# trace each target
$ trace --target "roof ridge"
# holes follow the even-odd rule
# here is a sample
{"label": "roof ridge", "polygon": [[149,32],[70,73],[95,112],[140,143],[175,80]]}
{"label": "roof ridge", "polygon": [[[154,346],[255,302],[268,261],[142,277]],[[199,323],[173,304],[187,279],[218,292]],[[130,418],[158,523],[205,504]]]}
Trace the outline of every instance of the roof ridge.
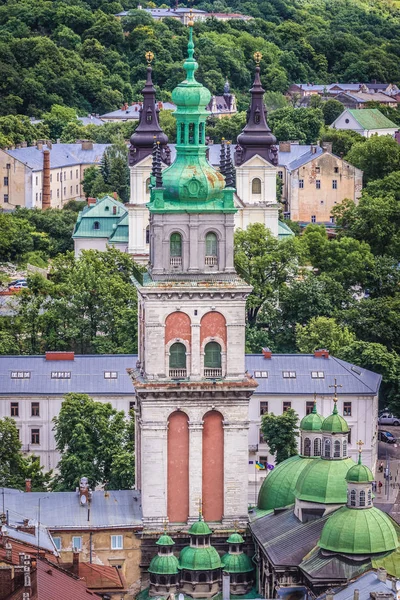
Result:
{"label": "roof ridge", "polygon": [[[352,366],[357,366],[355,365],[354,365],[336,357],[332,356],[333,359],[342,366],[345,370],[349,372],[349,374],[353,376],[363,385],[374,394],[378,392],[370,387],[363,381],[360,378],[355,371],[351,369]],[[368,371],[370,370],[363,368],[365,367],[360,367],[358,368]],[[345,365],[350,364],[351,364],[350,369]],[[380,381],[381,381],[382,376],[378,374],[377,374],[380,378],[379,382]]]}

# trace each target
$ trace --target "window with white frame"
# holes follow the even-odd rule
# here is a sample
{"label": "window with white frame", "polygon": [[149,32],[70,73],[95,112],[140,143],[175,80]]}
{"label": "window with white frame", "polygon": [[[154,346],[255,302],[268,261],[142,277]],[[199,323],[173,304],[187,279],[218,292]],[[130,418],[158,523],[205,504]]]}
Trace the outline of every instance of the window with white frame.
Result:
{"label": "window with white frame", "polygon": [[311,373],[311,377],[314,378],[324,378],[324,372],[318,371],[314,371],[312,372]]}
{"label": "window with white frame", "polygon": [[71,377],[71,372],[63,372],[60,371],[56,372],[51,372],[51,378],[54,379],[70,379]]}
{"label": "window with white frame", "polygon": [[104,378],[109,379],[117,379],[118,377],[118,372],[112,371],[105,371],[104,374]]}
{"label": "window with white frame", "polygon": [[283,371],[283,378],[296,378],[296,372],[290,371]]}
{"label": "window with white frame", "polygon": [[74,551],[81,551],[82,547],[82,537],[78,536],[73,536],[72,539],[72,547]]}
{"label": "window with white frame", "polygon": [[111,549],[114,550],[119,550],[123,549],[123,536],[121,535],[112,535],[111,538]]}
{"label": "window with white frame", "polygon": [[268,372],[266,371],[255,371],[254,373],[254,377],[257,378],[268,378]]}
{"label": "window with white frame", "polygon": [[12,371],[11,374],[11,378],[14,379],[30,379],[31,375],[31,373],[30,372],[22,371]]}
{"label": "window with white frame", "polygon": [[61,549],[61,537],[53,537],[53,541],[56,548],[59,552]]}

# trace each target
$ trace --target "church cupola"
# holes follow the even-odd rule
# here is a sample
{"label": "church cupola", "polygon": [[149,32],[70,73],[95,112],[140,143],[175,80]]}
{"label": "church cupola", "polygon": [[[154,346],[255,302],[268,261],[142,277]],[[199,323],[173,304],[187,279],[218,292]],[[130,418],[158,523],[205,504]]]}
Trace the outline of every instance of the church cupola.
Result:
{"label": "church cupola", "polygon": [[322,429],[322,459],[340,459],[347,458],[348,454],[348,440],[349,428],[345,419],[338,413],[337,404],[337,388],[342,386],[337,384],[336,379],[335,380],[334,385],[329,387],[334,387],[335,391],[333,400],[334,402],[334,408],[332,414],[323,421],[321,429]]}
{"label": "church cupola", "polygon": [[156,543],[158,547],[158,553],[151,561],[148,571],[150,575],[150,582],[149,595],[153,596],[168,595],[177,591],[179,576],[179,565],[178,560],[173,553],[174,540],[164,531]]}
{"label": "church cupola", "polygon": [[230,592],[234,595],[244,595],[251,591],[254,581],[254,566],[251,560],[243,551],[243,546],[245,542],[243,538],[239,533],[235,532],[226,540],[229,545],[229,551],[223,555],[221,559],[223,572],[228,573],[230,577]]}
{"label": "church cupola", "polygon": [[239,166],[246,162],[252,157],[257,155],[268,161],[275,166],[278,164],[278,151],[276,145],[276,139],[268,126],[266,118],[266,109],[263,99],[265,91],[261,85],[259,64],[263,55],[256,51],[254,58],[256,62],[255,77],[251,91],[251,102],[249,110],[247,112],[247,122],[245,127],[237,140],[238,144],[235,151],[235,165]]}
{"label": "church cupola", "polygon": [[165,164],[170,164],[170,150],[168,146],[168,137],[160,127],[158,118],[159,110],[156,104],[156,91],[153,85],[152,78],[152,70],[151,63],[154,57],[153,52],[146,52],[146,58],[148,62],[146,84],[142,90],[143,98],[143,103],[140,112],[139,123],[130,140],[129,165],[134,166],[143,159],[152,154],[154,138],[160,143],[161,158]]}
{"label": "church cupola", "polygon": [[322,439],[322,434],[321,430],[324,418],[317,413],[316,399],[316,395],[314,395],[314,405],[311,413],[305,416],[300,423],[301,439],[301,443],[300,454],[305,457],[321,457]]}
{"label": "church cupola", "polygon": [[346,478],[348,489],[348,497],[347,506],[351,508],[357,508],[362,509],[369,508],[373,505],[372,498],[372,483],[374,480],[374,476],[368,467],[362,464],[362,460],[361,456],[362,452],[361,448],[364,442],[359,441],[359,454],[358,463],[349,470],[346,476]]}

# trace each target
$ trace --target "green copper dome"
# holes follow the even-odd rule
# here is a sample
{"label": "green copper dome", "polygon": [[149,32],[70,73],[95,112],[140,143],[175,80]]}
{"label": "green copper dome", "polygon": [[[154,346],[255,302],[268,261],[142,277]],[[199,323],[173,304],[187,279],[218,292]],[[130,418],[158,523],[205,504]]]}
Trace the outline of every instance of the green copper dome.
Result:
{"label": "green copper dome", "polygon": [[339,433],[348,433],[349,429],[348,425],[346,421],[342,416],[338,414],[337,405],[335,401],[333,413],[323,421],[322,426],[322,432]]}
{"label": "green copper dome", "polygon": [[221,559],[216,549],[212,546],[204,547],[196,547],[188,546],[183,548],[179,557],[179,568],[196,571],[217,569],[221,567]]}
{"label": "green copper dome", "polygon": [[366,483],[374,481],[374,477],[370,469],[366,466],[362,464],[361,459],[361,453],[360,451],[358,463],[349,470],[346,476],[347,482],[360,483]]}
{"label": "green copper dome", "polygon": [[242,553],[235,554],[233,553],[226,553],[221,557],[222,566],[223,570],[229,573],[244,573],[253,571],[254,567],[250,558],[246,554]]}
{"label": "green copper dome", "polygon": [[295,499],[295,491],[296,483],[301,473],[308,465],[316,460],[312,458],[306,458],[296,455],[282,462],[271,471],[265,479],[261,487],[258,498],[258,508],[262,510],[267,510],[284,507],[294,503]]}
{"label": "green copper dome", "polygon": [[243,538],[239,533],[235,532],[236,533],[231,534],[229,538],[227,539],[227,543],[232,544],[242,544],[244,543],[244,539]]}
{"label": "green copper dome", "polygon": [[314,401],[314,405],[311,413],[303,418],[300,424],[300,429],[304,431],[320,431],[322,426],[323,421],[323,417],[317,413],[316,403]]}
{"label": "green copper dome", "polygon": [[395,529],[390,519],[386,514],[374,507],[360,510],[346,507],[342,507],[330,516],[323,529],[318,545],[323,549],[348,554],[374,554],[387,552],[398,548],[398,540]]}
{"label": "green copper dome", "polygon": [[157,545],[162,546],[171,546],[175,544],[175,543],[169,535],[165,534],[162,534],[156,543]]}
{"label": "green copper dome", "polygon": [[167,574],[171,575],[179,573],[179,563],[177,557],[172,554],[161,555],[157,554],[151,561],[148,571],[151,573],[160,574],[160,575]]}
{"label": "green copper dome", "polygon": [[193,523],[189,530],[188,531],[189,535],[211,535],[212,533],[207,523],[201,518],[199,518],[199,520]]}
{"label": "green copper dome", "polygon": [[349,469],[355,465],[354,461],[350,458],[339,460],[334,460],[314,459],[303,469],[297,480],[295,496],[300,500],[325,504],[345,504],[347,501],[347,491],[346,476]]}

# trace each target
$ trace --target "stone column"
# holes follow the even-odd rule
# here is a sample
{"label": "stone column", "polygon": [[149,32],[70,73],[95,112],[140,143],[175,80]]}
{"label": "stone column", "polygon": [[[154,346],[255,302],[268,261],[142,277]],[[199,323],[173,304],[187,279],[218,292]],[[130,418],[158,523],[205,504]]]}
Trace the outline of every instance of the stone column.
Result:
{"label": "stone column", "polygon": [[233,215],[229,215],[231,218],[230,223],[226,222],[225,227],[225,272],[235,272],[234,263],[234,222]]}
{"label": "stone column", "polygon": [[244,308],[238,307],[238,311],[243,309],[243,323],[227,323],[227,378],[235,379],[244,376],[245,368],[244,338],[245,334],[244,313]]}
{"label": "stone column", "polygon": [[190,378],[193,380],[200,380],[202,375],[201,372],[200,342],[200,323],[191,323],[191,365]]}
{"label": "stone column", "polygon": [[248,497],[248,435],[249,421],[228,421],[223,423],[224,433],[224,508],[223,525],[228,526],[232,526],[236,521],[242,525],[246,523],[248,519],[247,515]]}
{"label": "stone column", "polygon": [[169,264],[169,254],[165,257],[163,256],[164,252],[163,243],[163,225],[162,221],[157,222],[153,219],[152,225],[153,233],[152,241],[153,247],[152,258],[153,262],[152,269],[153,273],[163,273],[164,264]]}
{"label": "stone column", "polygon": [[202,445],[203,421],[190,421],[188,425],[189,427],[189,514],[188,523],[190,524],[198,520],[199,510],[199,501],[202,497]]}
{"label": "stone column", "polygon": [[192,216],[189,225],[189,272],[199,272],[199,253],[198,230],[199,225],[198,221],[192,222]]}
{"label": "stone column", "polygon": [[145,528],[152,529],[161,529],[167,517],[167,425],[163,420],[162,422],[141,420],[141,476],[142,484],[141,488],[142,496],[143,524]]}

